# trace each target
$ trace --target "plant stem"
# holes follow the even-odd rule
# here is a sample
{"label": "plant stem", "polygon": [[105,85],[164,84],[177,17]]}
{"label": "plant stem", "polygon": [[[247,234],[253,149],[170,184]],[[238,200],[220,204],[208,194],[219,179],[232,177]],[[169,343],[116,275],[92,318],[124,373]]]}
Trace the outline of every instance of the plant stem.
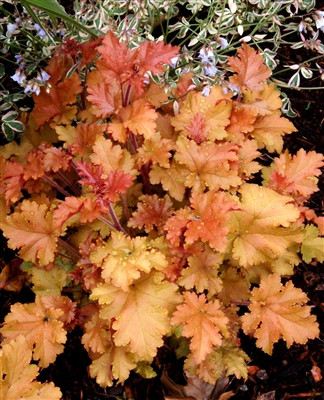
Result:
{"label": "plant stem", "polygon": [[78,258],[81,258],[81,256],[78,250],[74,247],[62,239],[60,238],[58,238],[58,243],[67,250]]}
{"label": "plant stem", "polygon": [[98,219],[108,225],[111,229],[116,230],[116,229],[115,225],[110,222],[109,220],[102,216],[99,216]]}
{"label": "plant stem", "polygon": [[127,235],[127,233],[123,228],[118,220],[116,215],[111,205],[111,203],[109,203],[108,207],[109,213],[114,223],[114,229],[116,229],[118,231],[122,232]]}
{"label": "plant stem", "polygon": [[81,192],[78,188],[71,184],[71,183],[64,175],[61,171],[58,171],[57,173],[60,178],[73,192],[76,196],[80,196],[81,194]]}
{"label": "plant stem", "polygon": [[57,190],[62,194],[65,196],[70,196],[70,194],[61,187],[54,181],[46,175],[43,175],[42,178],[44,180]]}

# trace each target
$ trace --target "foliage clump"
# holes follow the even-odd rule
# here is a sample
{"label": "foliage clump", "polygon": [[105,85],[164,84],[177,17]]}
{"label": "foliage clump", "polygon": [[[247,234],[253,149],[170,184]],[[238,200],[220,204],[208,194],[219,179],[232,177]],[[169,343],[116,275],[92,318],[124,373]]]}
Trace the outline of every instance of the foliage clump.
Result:
{"label": "foliage clump", "polygon": [[[63,350],[67,331],[78,325],[84,330],[82,341],[92,361],[89,374],[103,387],[125,382],[132,370],[146,377],[154,376],[153,362],[158,350],[166,344],[173,348],[178,357],[184,357],[184,370],[213,385],[223,373],[246,379],[248,357],[240,347],[238,333],[240,329],[257,339],[257,345],[269,354],[280,338],[289,346],[319,337],[319,330],[305,294],[288,280],[283,286],[280,279],[293,274],[294,267],[302,260],[323,259],[324,217],[315,215],[307,206],[308,198],[318,190],[317,178],[324,163],[323,155],[301,150],[294,156],[283,150],[283,137],[296,131],[294,125],[280,114],[281,100],[275,86],[266,82],[270,74],[259,53],[243,43],[238,56],[229,58],[228,66],[233,72],[228,81],[239,89],[235,92],[215,85],[208,94],[193,83],[193,73],[184,74],[174,87],[164,87],[154,82],[154,76],[163,74],[179,51],[177,47],[157,42],[145,42],[132,49],[110,32],[104,37],[86,42],[78,51],[79,61],[69,51],[71,46],[59,48],[45,69],[50,78],[48,87],[41,87],[32,112],[21,115],[26,129],[19,145],[14,142],[2,147],[0,188],[2,214],[1,227],[10,247],[19,251],[26,277],[36,295],[35,303],[13,305],[2,327],[4,355],[9,346],[19,346],[23,341],[41,368],[47,367]],[[247,305],[249,310],[240,316],[240,305]],[[262,163],[271,154],[272,162]]]}

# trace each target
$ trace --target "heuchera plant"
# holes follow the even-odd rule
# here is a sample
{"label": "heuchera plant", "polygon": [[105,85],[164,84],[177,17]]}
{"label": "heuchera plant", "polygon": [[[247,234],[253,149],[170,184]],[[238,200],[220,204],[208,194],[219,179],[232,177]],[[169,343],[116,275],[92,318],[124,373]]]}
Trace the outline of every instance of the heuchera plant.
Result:
{"label": "heuchera plant", "polygon": [[[306,204],[311,195],[318,190],[317,181],[324,158],[321,154],[299,150],[294,156],[283,150],[283,136],[295,132],[294,125],[280,114],[281,97],[273,84],[266,84],[270,71],[257,51],[243,43],[236,57],[229,57],[228,68],[233,72],[228,85],[237,90],[225,92],[218,86],[212,87],[207,97],[192,82],[192,73],[183,75],[175,88],[159,86],[149,77],[162,74],[178,52],[178,47],[148,41],[131,50],[110,32],[105,37],[78,45],[70,39],[58,50],[45,70],[50,77],[48,87],[41,87],[32,112],[21,116],[26,128],[19,145],[13,142],[3,147],[1,161],[2,229],[11,249],[19,249],[23,272],[36,295],[34,304],[14,303],[2,326],[4,375],[1,394],[4,399],[19,395],[58,399],[61,392],[51,384],[41,384],[35,380],[39,368],[46,368],[63,351],[67,333],[77,325],[83,328],[82,342],[91,359],[90,374],[103,387],[125,382],[132,370],[146,377],[154,376],[153,362],[158,350],[166,344],[185,360],[183,368],[186,372],[212,384],[223,374],[246,378],[248,357],[240,347],[239,329],[256,338],[256,345],[269,354],[280,338],[289,346],[318,337],[319,329],[305,294],[287,278],[284,285],[280,277],[293,275],[294,266],[301,261],[324,260],[324,217],[316,215]],[[12,271],[17,271],[16,262],[6,266],[6,275],[12,281]],[[249,306],[247,311],[239,317],[241,305]],[[273,162],[264,162],[270,152]],[[32,357],[39,365],[28,365]]]}

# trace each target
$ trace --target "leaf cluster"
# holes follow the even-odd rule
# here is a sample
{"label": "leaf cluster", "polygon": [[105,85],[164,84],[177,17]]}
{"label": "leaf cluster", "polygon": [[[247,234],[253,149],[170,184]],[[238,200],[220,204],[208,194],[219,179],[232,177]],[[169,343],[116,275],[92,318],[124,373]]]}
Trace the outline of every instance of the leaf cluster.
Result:
{"label": "leaf cluster", "polygon": [[[20,136],[24,127],[12,116],[22,107],[29,106],[28,96],[39,91],[41,86],[49,86],[42,70],[54,53],[56,48],[64,42],[73,48],[75,58],[79,48],[73,41],[82,44],[86,39],[99,37],[111,30],[131,47],[136,47],[147,40],[152,42],[158,38],[165,43],[177,44],[181,47],[181,51],[163,78],[170,85],[174,84],[184,71],[192,71],[195,75],[195,84],[203,83],[206,91],[210,90],[210,86],[219,85],[227,86],[228,69],[224,68],[224,64],[237,50],[243,41],[261,50],[267,66],[274,71],[271,80],[281,87],[309,89],[303,86],[303,80],[307,79],[314,90],[316,85],[311,78],[323,79],[324,75],[320,60],[323,56],[324,48],[322,37],[324,22],[323,12],[316,9],[316,2],[312,0],[293,1],[287,0],[282,3],[275,3],[263,0],[235,1],[174,1],[167,5],[163,0],[154,1],[148,0],[133,3],[107,0],[92,2],[73,2],[73,12],[64,10],[57,0],[1,0],[0,9],[4,17],[0,22],[0,38],[2,45],[0,52],[0,77],[11,74],[13,65],[16,71],[11,77],[19,86],[12,91],[13,82],[0,83],[0,110],[9,112],[1,126],[2,133],[8,141]],[[296,115],[292,109],[288,96],[282,93],[283,100],[282,111],[291,117]],[[290,47],[292,64],[283,64],[280,55],[281,49],[285,46]],[[305,53],[302,63],[294,54],[294,50],[301,50]],[[202,52],[212,53],[211,57],[202,57]],[[160,77],[156,75],[155,80],[160,84]],[[280,77],[288,72],[290,77]],[[317,85],[319,91],[322,85]]]}
{"label": "leaf cluster", "polygon": [[[239,346],[238,329],[256,338],[258,346],[270,355],[275,343],[282,338],[289,346],[319,337],[319,330],[305,294],[288,280],[284,286],[280,277],[292,275],[294,268],[301,260],[324,259],[324,217],[316,215],[306,204],[312,194],[318,190],[317,182],[324,162],[324,155],[301,150],[294,156],[283,150],[283,137],[296,131],[294,125],[280,114],[280,95],[273,83],[267,83],[270,73],[259,53],[243,42],[236,57],[230,57],[227,67],[233,71],[229,83],[239,88],[238,93],[215,86],[205,95],[202,88],[193,84],[193,73],[184,74],[174,88],[156,84],[150,76],[162,75],[180,48],[158,42],[145,42],[134,48],[129,47],[110,32],[103,37],[85,42],[79,50],[80,59],[75,60],[71,49],[59,47],[46,68],[51,89],[41,87],[39,96],[34,95],[34,109],[20,117],[26,128],[19,146],[15,141],[2,147],[0,188],[2,217],[0,224],[10,248],[17,250],[24,263],[25,278],[37,296],[34,303],[13,305],[2,327],[6,390],[13,390],[20,366],[10,366],[7,353],[25,344],[25,361],[32,357],[40,368],[46,368],[63,351],[67,331],[79,325],[83,330],[82,342],[91,359],[90,374],[103,387],[125,382],[132,370],[146,377],[154,377],[153,363],[159,349],[165,345],[171,346],[178,357],[185,357],[184,368],[187,373],[213,385],[223,374],[246,378],[248,357]],[[274,159],[269,166],[262,166],[260,161],[269,154]],[[248,311],[239,316],[240,305],[248,305]]]}

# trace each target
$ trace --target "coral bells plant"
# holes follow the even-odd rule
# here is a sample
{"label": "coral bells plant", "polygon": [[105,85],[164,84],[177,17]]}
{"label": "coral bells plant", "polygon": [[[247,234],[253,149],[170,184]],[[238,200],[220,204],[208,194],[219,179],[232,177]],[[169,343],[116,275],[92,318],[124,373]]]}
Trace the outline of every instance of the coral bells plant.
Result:
{"label": "coral bells plant", "polygon": [[243,42],[237,56],[229,57],[227,68],[232,72],[227,84],[235,92],[216,85],[207,92],[193,84],[193,73],[184,74],[174,87],[158,85],[151,77],[162,76],[178,54],[178,47],[147,41],[132,49],[110,32],[106,36],[80,45],[71,39],[58,49],[45,70],[50,78],[35,97],[33,111],[20,117],[26,128],[19,145],[13,142],[3,147],[1,161],[2,228],[10,248],[19,250],[22,273],[35,294],[35,303],[14,303],[2,326],[4,375],[2,397],[13,398],[18,393],[27,398],[37,392],[40,398],[59,398],[59,390],[50,384],[25,385],[18,373],[21,368],[18,357],[22,356],[26,365],[33,359],[36,363],[25,368],[29,381],[35,379],[38,368],[46,368],[63,352],[67,333],[77,325],[83,328],[82,342],[91,359],[90,374],[103,387],[125,382],[132,370],[145,377],[153,377],[161,366],[155,360],[158,350],[167,345],[183,360],[185,372],[213,385],[223,373],[246,379],[248,357],[240,347],[239,330],[256,338],[256,345],[271,355],[274,344],[282,338],[289,346],[319,337],[319,329],[306,295],[289,280],[299,261],[324,260],[324,217],[316,214],[306,206],[310,196],[318,190],[317,183],[324,161],[323,155],[302,150],[293,155],[283,150],[283,137],[295,131],[294,125],[280,114],[280,95],[273,83],[267,84],[270,73],[260,54]]}

